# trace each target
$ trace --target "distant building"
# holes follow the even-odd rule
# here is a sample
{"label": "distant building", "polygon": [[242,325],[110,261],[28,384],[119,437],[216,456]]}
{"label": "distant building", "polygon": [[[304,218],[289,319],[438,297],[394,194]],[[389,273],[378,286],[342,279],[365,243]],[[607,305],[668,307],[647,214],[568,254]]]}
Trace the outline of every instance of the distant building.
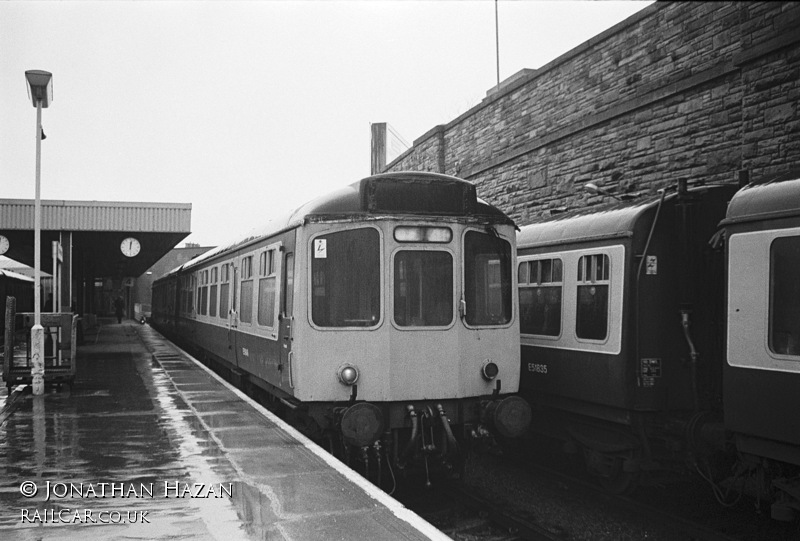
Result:
{"label": "distant building", "polygon": [[149,313],[152,297],[152,283],[157,279],[183,264],[213,248],[214,247],[202,247],[195,243],[187,243],[182,247],[174,248],[158,261],[143,274],[134,280],[131,295],[134,306],[133,316],[138,319],[142,313]]}

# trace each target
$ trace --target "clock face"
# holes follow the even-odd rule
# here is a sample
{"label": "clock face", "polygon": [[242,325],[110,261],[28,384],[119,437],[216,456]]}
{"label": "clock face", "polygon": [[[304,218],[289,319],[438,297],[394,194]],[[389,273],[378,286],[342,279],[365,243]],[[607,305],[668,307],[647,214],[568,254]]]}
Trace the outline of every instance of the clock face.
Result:
{"label": "clock face", "polygon": [[140,252],[141,246],[138,240],[132,237],[130,237],[123,240],[120,246],[120,248],[123,254],[128,257],[134,257]]}
{"label": "clock face", "polygon": [[7,252],[10,246],[10,243],[7,237],[0,235],[0,255],[1,255]]}

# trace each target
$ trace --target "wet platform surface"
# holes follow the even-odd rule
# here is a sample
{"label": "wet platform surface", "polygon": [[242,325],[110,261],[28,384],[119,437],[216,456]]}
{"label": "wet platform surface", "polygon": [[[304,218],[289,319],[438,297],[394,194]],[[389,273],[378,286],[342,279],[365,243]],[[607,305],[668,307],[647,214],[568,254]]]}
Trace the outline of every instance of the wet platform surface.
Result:
{"label": "wet platform surface", "polygon": [[101,326],[95,334],[87,334],[78,351],[78,374],[74,388],[50,389],[42,396],[16,391],[0,417],[0,539],[31,540],[60,539],[193,540],[344,540],[443,539],[447,537],[304,438],[273,415],[181,353],[149,327],[125,322]]}

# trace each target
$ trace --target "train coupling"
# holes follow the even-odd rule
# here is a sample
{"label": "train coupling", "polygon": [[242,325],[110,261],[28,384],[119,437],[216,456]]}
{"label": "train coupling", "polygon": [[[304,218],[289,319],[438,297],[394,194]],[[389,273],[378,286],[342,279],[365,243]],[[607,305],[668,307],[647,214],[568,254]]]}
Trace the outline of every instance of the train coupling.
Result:
{"label": "train coupling", "polygon": [[515,394],[501,399],[496,399],[483,403],[482,417],[491,430],[506,438],[518,438],[527,432],[530,426],[532,418],[532,410],[527,401]]}

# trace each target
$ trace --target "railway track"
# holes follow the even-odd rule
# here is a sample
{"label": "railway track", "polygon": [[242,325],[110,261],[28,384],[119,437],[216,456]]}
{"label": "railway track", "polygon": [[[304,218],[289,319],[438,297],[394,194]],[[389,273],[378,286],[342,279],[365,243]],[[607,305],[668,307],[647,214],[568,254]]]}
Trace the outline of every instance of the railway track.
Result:
{"label": "railway track", "polygon": [[[628,539],[729,541],[787,541],[800,539],[800,523],[782,523],[769,518],[769,505],[760,514],[756,502],[742,501],[739,506],[729,509],[721,507],[712,496],[709,488],[698,478],[691,476],[641,488],[631,496],[620,496],[607,493],[592,479],[585,475],[583,468],[565,468],[564,463],[551,463],[537,454],[483,457],[480,472],[469,481],[474,488],[483,485],[478,476],[488,476],[503,486],[501,491],[487,487],[486,498],[503,506],[513,507],[534,523],[545,524],[558,519],[559,511],[572,517],[569,521],[560,521],[563,527],[557,539]],[[525,494],[538,491],[529,487],[541,487],[539,497],[527,500]],[[553,507],[544,514],[536,507]],[[504,498],[502,505],[498,498]]]}
{"label": "railway track", "polygon": [[[525,519],[517,514],[509,511],[507,506],[497,504],[457,484],[449,484],[444,490],[447,495],[486,522],[488,531],[496,530],[506,532],[508,536],[503,538],[510,540],[547,541],[561,540],[562,538],[558,532],[552,532],[540,525]],[[460,529],[453,532],[459,534]]]}
{"label": "railway track", "polygon": [[[514,541],[519,540],[548,541],[636,540],[667,541],[695,540],[712,541],[756,541],[800,539],[798,528],[766,520],[753,523],[745,515],[741,520],[752,524],[746,528],[720,514],[719,520],[709,523],[686,515],[682,505],[669,506],[662,503],[671,496],[653,500],[649,492],[637,498],[609,495],[590,481],[541,464],[522,464],[507,457],[489,457],[476,459],[481,464],[462,482],[440,482],[429,489],[408,487],[395,497],[453,539],[460,541]],[[730,527],[720,530],[721,520]],[[693,499],[694,494],[686,493],[686,498]],[[736,517],[745,513],[735,512]]]}
{"label": "railway track", "polygon": [[467,489],[458,483],[448,482],[420,492],[407,491],[397,499],[456,541],[553,541],[563,539],[552,532],[512,514]]}

